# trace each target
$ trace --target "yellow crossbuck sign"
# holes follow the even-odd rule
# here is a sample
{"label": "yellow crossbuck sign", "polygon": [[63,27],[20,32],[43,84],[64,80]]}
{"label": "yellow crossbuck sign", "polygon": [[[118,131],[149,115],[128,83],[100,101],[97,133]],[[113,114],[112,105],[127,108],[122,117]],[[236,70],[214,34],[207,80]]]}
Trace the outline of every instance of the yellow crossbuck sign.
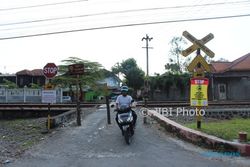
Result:
{"label": "yellow crossbuck sign", "polygon": [[198,40],[188,32],[186,31],[184,31],[183,34],[183,36],[187,38],[189,41],[193,43],[193,45],[186,49],[187,50],[182,51],[182,55],[185,57],[187,56],[199,48],[206,53],[209,57],[213,58],[215,54],[207,47],[204,45],[208,42],[215,37],[214,36],[212,33],[210,33],[206,36],[200,40]]}

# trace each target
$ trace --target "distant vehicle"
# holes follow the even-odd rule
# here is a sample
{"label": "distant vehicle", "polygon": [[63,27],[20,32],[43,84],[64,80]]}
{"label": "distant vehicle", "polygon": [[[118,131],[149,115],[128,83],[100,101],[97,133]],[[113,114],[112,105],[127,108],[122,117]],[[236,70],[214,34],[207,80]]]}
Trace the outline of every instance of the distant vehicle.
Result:
{"label": "distant vehicle", "polygon": [[63,96],[62,99],[62,103],[71,103],[72,101],[70,96]]}

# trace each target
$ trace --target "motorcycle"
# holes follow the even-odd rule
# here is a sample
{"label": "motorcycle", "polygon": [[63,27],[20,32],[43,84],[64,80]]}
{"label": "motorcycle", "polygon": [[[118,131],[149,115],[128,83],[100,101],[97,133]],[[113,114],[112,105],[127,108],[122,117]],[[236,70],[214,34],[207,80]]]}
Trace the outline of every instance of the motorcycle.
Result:
{"label": "motorcycle", "polygon": [[118,123],[121,125],[123,133],[125,140],[125,142],[129,145],[131,142],[131,138],[134,134],[133,116],[132,113],[131,108],[126,106],[119,106],[121,107],[117,110],[118,114]]}

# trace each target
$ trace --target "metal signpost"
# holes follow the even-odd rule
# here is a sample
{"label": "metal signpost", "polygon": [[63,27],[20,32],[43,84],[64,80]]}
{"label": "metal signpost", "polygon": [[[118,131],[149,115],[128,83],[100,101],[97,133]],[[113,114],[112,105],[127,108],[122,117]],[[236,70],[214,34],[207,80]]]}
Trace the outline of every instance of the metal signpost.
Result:
{"label": "metal signpost", "polygon": [[48,103],[48,113],[47,128],[48,132],[50,129],[51,113],[50,104],[52,103],[56,103],[56,90],[53,90],[53,86],[50,82],[51,79],[56,76],[58,70],[57,66],[53,63],[48,63],[44,66],[43,71],[43,73],[46,78],[48,81],[45,86],[45,90],[42,91],[42,103]]}
{"label": "metal signpost", "polygon": [[74,65],[70,65],[68,66],[69,74],[72,75],[76,75],[77,78],[76,83],[76,87],[77,91],[76,89],[77,106],[76,110],[77,120],[77,125],[80,126],[81,126],[81,111],[80,106],[79,91],[79,81],[80,75],[83,75],[84,73],[84,64],[72,64]]}
{"label": "metal signpost", "polygon": [[211,33],[206,36],[200,40],[197,39],[188,32],[184,30],[183,35],[183,36],[187,38],[189,41],[193,43],[194,44],[186,49],[186,50],[182,51],[182,55],[185,57],[187,56],[196,50],[197,50],[196,56],[187,68],[188,68],[188,71],[193,73],[193,78],[191,78],[190,99],[190,106],[198,107],[197,108],[198,112],[197,117],[197,128],[201,129],[201,108],[205,106],[208,106],[208,94],[207,96],[209,80],[205,77],[205,72],[209,72],[211,71],[209,66],[205,59],[200,55],[200,50],[201,50],[206,53],[209,57],[213,58],[215,54],[208,48],[205,45],[207,42],[214,38],[214,35]]}
{"label": "metal signpost", "polygon": [[107,123],[110,124],[111,124],[111,118],[110,109],[109,94],[107,82],[104,87],[105,97],[107,112]]}

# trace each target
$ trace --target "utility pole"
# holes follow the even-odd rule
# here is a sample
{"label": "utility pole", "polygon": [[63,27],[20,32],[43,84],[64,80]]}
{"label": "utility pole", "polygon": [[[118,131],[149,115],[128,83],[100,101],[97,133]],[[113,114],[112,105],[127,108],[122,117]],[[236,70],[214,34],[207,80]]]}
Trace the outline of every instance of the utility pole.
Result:
{"label": "utility pole", "polygon": [[146,37],[144,37],[143,36],[142,41],[145,40],[146,40],[146,47],[142,47],[145,48],[146,48],[146,69],[147,67],[146,75],[148,79],[149,72],[148,57],[148,49],[153,49],[153,48],[148,46],[148,42],[152,40],[153,38],[152,37],[150,38],[146,33]]}
{"label": "utility pole", "polygon": [[[146,80],[144,86],[145,95],[144,96],[144,104],[145,106],[143,107],[147,108],[147,104],[149,93],[149,86],[148,81],[149,73],[149,69],[148,54],[148,49],[153,49],[153,48],[148,46],[149,40],[150,42],[153,38],[148,36],[146,33],[146,37],[144,37],[143,36],[142,41],[145,40],[146,42],[146,47],[142,47],[145,48],[146,48]],[[147,121],[146,122],[147,112],[144,117],[143,122],[146,123]]]}

